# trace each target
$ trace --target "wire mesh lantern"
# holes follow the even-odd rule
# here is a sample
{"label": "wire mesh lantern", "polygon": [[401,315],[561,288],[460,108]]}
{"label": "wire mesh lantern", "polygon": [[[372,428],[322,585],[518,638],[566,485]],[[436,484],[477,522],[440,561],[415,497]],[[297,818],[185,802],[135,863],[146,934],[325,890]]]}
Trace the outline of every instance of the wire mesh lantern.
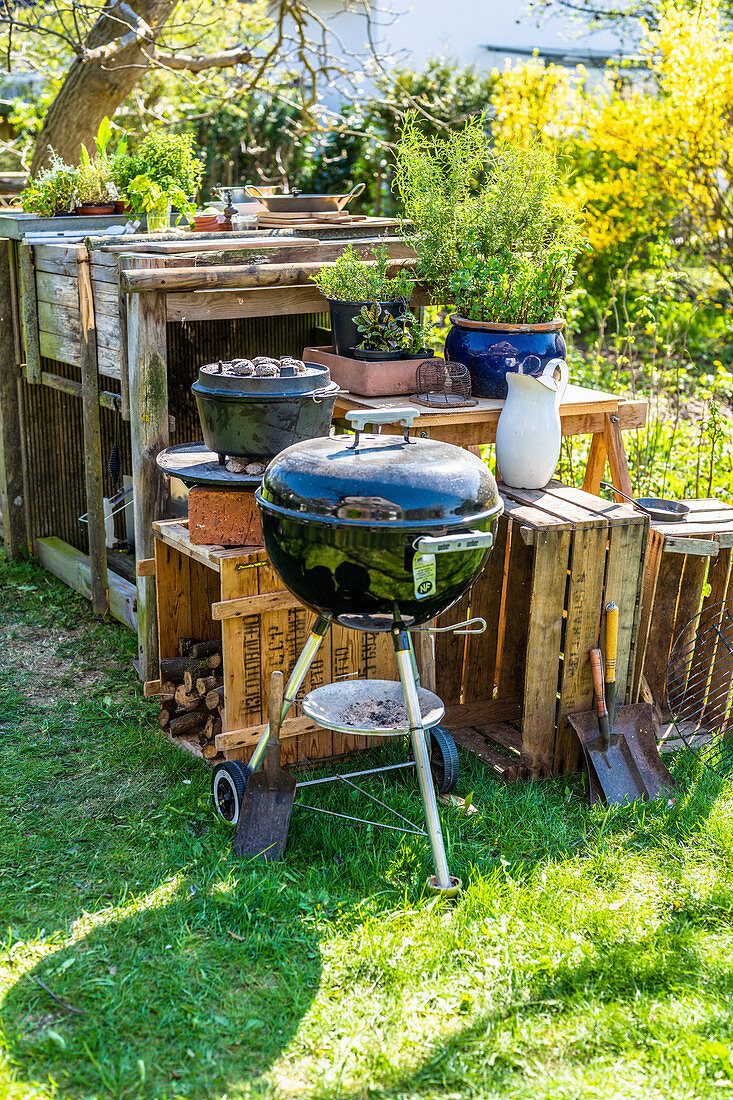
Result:
{"label": "wire mesh lantern", "polygon": [[728,603],[718,603],[703,609],[683,630],[673,644],[667,669],[666,682],[667,700],[675,728],[682,745],[696,754],[704,765],[722,778],[733,779],[733,617]]}
{"label": "wire mesh lantern", "polygon": [[468,368],[462,364],[435,357],[419,364],[416,373],[416,384],[417,392],[411,397],[414,402],[438,409],[450,409],[474,406],[479,403],[471,395],[471,380]]}

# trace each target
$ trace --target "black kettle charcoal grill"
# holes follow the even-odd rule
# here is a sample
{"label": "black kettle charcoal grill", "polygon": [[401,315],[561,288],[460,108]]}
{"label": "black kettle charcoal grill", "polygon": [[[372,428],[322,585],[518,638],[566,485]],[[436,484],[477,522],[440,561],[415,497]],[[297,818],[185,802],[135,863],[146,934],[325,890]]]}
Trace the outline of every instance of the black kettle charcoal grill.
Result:
{"label": "black kettle charcoal grill", "polygon": [[[440,744],[443,707],[438,697],[420,687],[410,632],[440,615],[462,596],[483,568],[503,506],[492,474],[477,456],[450,444],[408,437],[417,410],[392,408],[347,413],[356,435],[307,440],[283,451],[269,464],[256,497],[261,510],[264,545],[275,570],[286,587],[319,616],[291,673],[283,696],[282,719],[288,713],[332,621],[359,630],[390,632],[393,639],[404,708],[402,720],[374,723],[347,718],[356,696],[372,690],[375,703],[394,698],[395,682],[365,681],[326,685],[311,692],[301,701],[303,711],[324,727],[385,736],[409,735],[422,798],[435,871],[429,885],[444,893],[456,892],[457,882],[449,874],[436,802],[426,730],[432,727],[431,742]],[[247,766],[229,761],[214,772],[214,793],[219,805],[227,790],[217,792],[217,782],[230,783],[236,771],[241,800],[247,775],[259,769],[265,757],[269,735],[267,725]],[[364,434],[366,424],[402,423],[405,436]],[[242,854],[260,855],[251,848]]]}

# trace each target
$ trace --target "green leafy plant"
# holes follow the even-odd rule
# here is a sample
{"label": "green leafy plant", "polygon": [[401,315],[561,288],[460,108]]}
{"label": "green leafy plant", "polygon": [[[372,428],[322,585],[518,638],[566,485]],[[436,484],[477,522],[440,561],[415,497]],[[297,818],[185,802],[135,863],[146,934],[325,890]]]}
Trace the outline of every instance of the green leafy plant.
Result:
{"label": "green leafy plant", "polygon": [[398,271],[395,276],[388,277],[389,259],[385,245],[375,246],[371,251],[371,260],[362,258],[357,254],[353,245],[349,245],[331,267],[325,268],[311,277],[326,298],[337,301],[368,302],[409,301],[413,293],[415,280],[404,271]]}
{"label": "green leafy plant", "polygon": [[69,210],[74,196],[77,178],[77,169],[65,163],[56,153],[52,152],[50,166],[39,173],[19,196],[19,203],[26,212],[36,213],[46,218]]}
{"label": "green leafy plant", "polygon": [[584,245],[578,215],[562,198],[563,178],[557,158],[540,144],[492,146],[481,116],[445,137],[426,137],[410,117],[402,132],[397,152],[396,187],[403,201],[405,238],[419,253],[419,272],[430,287],[435,301],[460,300],[460,312],[473,319],[512,323],[531,323],[552,320],[562,308],[573,280],[575,256]]}
{"label": "green leafy plant", "polygon": [[126,190],[128,198],[136,213],[150,215],[158,215],[167,210],[170,205],[175,205],[179,211],[181,216],[193,216],[195,209],[195,205],[178,185],[173,182],[163,186],[151,179],[146,175],[140,174],[130,181]]}
{"label": "green leafy plant", "polygon": [[99,205],[111,203],[109,188],[111,181],[109,165],[106,159],[98,156],[91,160],[84,146],[82,146],[82,155],[80,164],[76,172],[76,197],[79,205],[88,204]]}
{"label": "green leafy plant", "polygon": [[364,305],[355,320],[355,325],[362,338],[357,346],[358,350],[367,351],[395,352],[402,349],[403,332],[401,325],[387,311],[383,310],[378,300],[368,305]]}
{"label": "green leafy plant", "polygon": [[196,143],[190,135],[172,134],[156,130],[147,135],[142,142],[139,150],[133,159],[135,163],[135,175],[144,175],[163,189],[170,192],[175,186],[182,192],[186,199],[192,199],[198,190],[203,172],[203,165],[196,153]]}
{"label": "green leafy plant", "polygon": [[431,326],[422,324],[411,310],[407,310],[405,314],[400,318],[402,333],[400,345],[407,354],[416,354],[429,348],[431,337]]}

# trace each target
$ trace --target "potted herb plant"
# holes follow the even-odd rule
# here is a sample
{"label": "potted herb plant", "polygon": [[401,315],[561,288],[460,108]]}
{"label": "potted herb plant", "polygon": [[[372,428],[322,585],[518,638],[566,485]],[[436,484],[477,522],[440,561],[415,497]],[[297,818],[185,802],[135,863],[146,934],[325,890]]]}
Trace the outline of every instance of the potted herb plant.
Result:
{"label": "potted herb plant", "polygon": [[396,186],[402,198],[405,218],[405,235],[419,255],[418,272],[431,288],[433,301],[456,304],[445,346],[446,358],[468,366],[475,397],[507,397],[507,372],[541,374],[551,358],[565,359],[563,308],[575,276],[574,259],[585,244],[578,215],[562,198],[562,175],[557,158],[537,143],[493,147],[481,117],[443,138],[427,138],[410,118],[403,130],[397,154]]}
{"label": "potted herb plant", "polygon": [[130,163],[121,162],[117,170],[120,183],[124,183],[124,192],[136,213],[145,214],[150,232],[163,231],[169,227],[171,206],[175,206],[181,216],[191,216],[196,211],[192,200],[199,186],[204,166],[196,154],[194,139],[190,136],[154,131],[145,137],[137,153],[129,159]]}
{"label": "potted herb plant", "polygon": [[38,214],[43,217],[50,217],[65,214],[69,212],[75,193],[77,170],[67,164],[52,150],[51,155],[51,163],[48,168],[42,169],[30,182],[20,195],[18,201],[25,212]]}
{"label": "potted herb plant", "polygon": [[172,183],[164,184],[157,183],[146,175],[140,174],[130,181],[127,187],[127,194],[130,202],[136,213],[145,214],[147,218],[147,227],[149,232],[162,232],[169,228],[171,217],[171,208],[174,203],[179,211],[179,219],[186,215],[194,215],[195,206],[178,185]]}
{"label": "potted herb plant", "polygon": [[81,145],[81,161],[76,172],[76,214],[88,216],[114,214],[114,202],[109,193],[111,178],[107,159],[102,156],[90,157],[84,145]]}
{"label": "potted herb plant", "polygon": [[378,302],[373,302],[372,305],[364,305],[355,319],[355,327],[361,338],[356,346],[350,349],[353,357],[360,360],[371,361],[397,360],[403,358],[402,342],[403,332],[401,325],[388,311],[382,308]]}
{"label": "potted herb plant", "polygon": [[353,347],[359,343],[359,334],[355,320],[364,307],[377,303],[382,311],[397,319],[404,316],[413,293],[415,280],[404,270],[391,277],[387,274],[390,263],[385,245],[375,246],[371,251],[371,259],[363,259],[357,254],[353,245],[349,245],[333,265],[323,268],[312,278],[324,296],[329,300],[334,350],[337,355],[353,357]]}
{"label": "potted herb plant", "polygon": [[427,346],[431,337],[431,327],[422,323],[411,310],[407,310],[401,320],[402,331],[400,344],[402,351],[402,358],[409,359],[424,359],[434,357],[434,351]]}

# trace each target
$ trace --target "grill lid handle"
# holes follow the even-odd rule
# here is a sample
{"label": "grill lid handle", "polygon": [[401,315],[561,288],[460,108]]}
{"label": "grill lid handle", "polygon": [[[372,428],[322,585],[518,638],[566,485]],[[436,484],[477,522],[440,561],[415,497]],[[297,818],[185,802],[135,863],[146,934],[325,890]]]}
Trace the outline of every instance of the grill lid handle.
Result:
{"label": "grill lid handle", "polygon": [[440,536],[422,536],[414,541],[413,546],[417,553],[433,555],[441,553],[463,551],[477,549],[491,548],[493,544],[493,533],[489,531],[485,532],[479,531],[467,531],[469,532]]}
{"label": "grill lid handle", "polygon": [[417,409],[410,407],[389,407],[379,409],[353,410],[346,413],[344,418],[352,425],[355,433],[355,442],[349,449],[357,450],[360,432],[364,431],[368,424],[381,426],[386,424],[397,423],[404,425],[404,441],[409,444],[413,444],[417,441],[409,439],[409,430],[415,420],[420,414]]}

